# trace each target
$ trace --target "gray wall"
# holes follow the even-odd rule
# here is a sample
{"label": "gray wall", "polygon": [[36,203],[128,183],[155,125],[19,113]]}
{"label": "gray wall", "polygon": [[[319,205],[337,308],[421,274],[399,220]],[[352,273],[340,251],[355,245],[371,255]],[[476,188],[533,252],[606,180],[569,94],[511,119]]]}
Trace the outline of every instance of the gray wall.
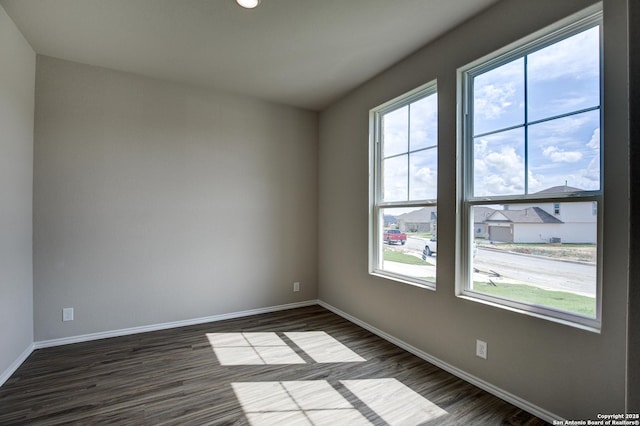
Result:
{"label": "gray wall", "polygon": [[[210,316],[307,300],[317,298],[317,113],[45,57],[37,56],[34,173],[34,317],[36,341]],[[67,306],[75,308],[75,321],[62,323],[61,309]],[[292,281],[302,282],[301,292],[292,293]]]}
{"label": "gray wall", "polygon": [[33,343],[33,319],[32,300],[33,290],[32,267],[32,205],[33,149],[34,85],[36,55],[0,5],[0,343],[0,374],[8,369]]}
{"label": "gray wall", "polygon": [[[603,327],[600,334],[458,298],[455,294],[456,272],[456,120],[456,69],[594,3],[580,0],[507,0],[499,3],[365,84],[322,113],[320,119],[319,265],[320,299],[440,359],[550,412],[568,419],[596,418],[597,413],[620,413],[624,411],[625,393],[625,350],[628,253],[628,173],[624,165],[628,164],[627,105],[626,13],[624,1],[605,1],[605,126],[604,130],[605,150],[604,261]],[[439,176],[438,189],[439,243],[437,292],[371,276],[367,274],[368,204],[368,110],[434,79],[438,81],[439,117]],[[488,341],[489,357],[486,361],[475,357],[475,339]]]}
{"label": "gray wall", "polygon": [[636,166],[631,168],[630,184],[631,192],[631,217],[635,219],[631,226],[630,237],[630,280],[629,299],[629,312],[628,361],[628,413],[640,413],[640,224],[639,220],[640,216],[640,76],[640,25],[640,1],[629,1],[629,39],[630,63],[629,68],[630,90],[630,136],[631,164]]}

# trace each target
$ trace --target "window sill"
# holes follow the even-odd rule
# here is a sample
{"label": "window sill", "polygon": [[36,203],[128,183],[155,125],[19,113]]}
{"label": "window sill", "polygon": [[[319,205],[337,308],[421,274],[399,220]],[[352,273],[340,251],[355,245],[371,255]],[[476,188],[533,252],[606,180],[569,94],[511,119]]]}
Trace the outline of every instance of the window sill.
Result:
{"label": "window sill", "polygon": [[424,289],[432,291],[436,291],[436,284],[431,282],[420,280],[413,280],[406,276],[399,275],[387,272],[385,271],[376,270],[368,272],[370,275],[389,280],[401,283],[410,285]]}
{"label": "window sill", "polygon": [[[486,298],[484,296],[474,292],[467,292],[456,295],[458,298],[485,305],[533,317],[598,334],[601,334],[601,322],[595,319],[573,315],[567,312],[557,311],[550,309],[531,307],[531,309],[520,308]],[[564,318],[557,317],[552,315],[552,313],[558,312],[558,314],[564,316]],[[540,311],[533,310],[538,308]]]}

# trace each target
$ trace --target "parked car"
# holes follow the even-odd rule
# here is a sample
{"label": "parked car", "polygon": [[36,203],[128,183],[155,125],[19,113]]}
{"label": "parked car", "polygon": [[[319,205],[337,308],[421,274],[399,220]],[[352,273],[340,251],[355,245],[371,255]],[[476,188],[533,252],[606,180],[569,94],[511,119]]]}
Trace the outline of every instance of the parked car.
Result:
{"label": "parked car", "polygon": [[[423,260],[427,260],[425,259],[430,256],[437,252],[437,240],[436,238],[432,238],[425,243],[425,246],[423,250],[422,257]],[[473,247],[472,251],[473,257],[475,257],[478,251],[477,244],[474,239],[473,243]]]}
{"label": "parked car", "polygon": [[396,243],[400,243],[401,245],[405,244],[407,239],[407,235],[399,230],[389,229],[391,230],[385,230],[383,237],[383,240],[388,244]]}
{"label": "parked car", "polygon": [[435,253],[437,252],[437,242],[436,238],[432,238],[425,243],[425,246],[423,250],[422,259],[426,261],[426,257],[431,256]]}

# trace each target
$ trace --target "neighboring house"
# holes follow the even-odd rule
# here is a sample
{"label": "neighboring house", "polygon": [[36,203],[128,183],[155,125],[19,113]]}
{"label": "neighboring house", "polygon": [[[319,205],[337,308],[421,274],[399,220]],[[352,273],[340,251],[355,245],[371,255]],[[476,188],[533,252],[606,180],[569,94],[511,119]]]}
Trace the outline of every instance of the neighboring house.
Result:
{"label": "neighboring house", "polygon": [[391,215],[384,215],[384,228],[396,228],[397,226],[397,219],[395,216]]}
{"label": "neighboring house", "polygon": [[402,214],[397,217],[398,223],[398,228],[404,232],[430,232],[435,235],[437,228],[437,216],[436,207],[425,207],[418,210]]}
{"label": "neighboring house", "polygon": [[[595,244],[597,240],[597,212],[595,203],[589,201],[585,202],[569,202],[525,204],[506,204],[500,209],[477,205],[474,209],[474,237],[498,242],[533,243],[572,243]],[[396,217],[384,215],[385,228],[393,227],[405,232],[432,232],[435,236],[437,229],[437,213],[435,207],[425,207]],[[583,191],[578,188],[564,185],[546,189],[538,193],[556,194]]]}
{"label": "neighboring house", "polygon": [[487,207],[480,206],[476,206],[473,210],[474,220],[474,236],[477,238],[488,238],[489,232],[488,225],[486,222],[487,218],[497,210]]}
{"label": "neighboring house", "polygon": [[[597,240],[597,208],[596,203],[589,201],[584,202],[565,202],[534,204],[505,204],[503,210],[493,210],[482,223],[482,215],[488,213],[489,208],[475,208],[479,212],[474,212],[474,230],[476,237],[483,236],[492,241],[524,243],[537,243],[542,242],[595,244]],[[539,193],[551,193],[578,192],[583,190],[565,185],[543,190]],[[482,224],[486,225],[482,231]]]}
{"label": "neighboring house", "polygon": [[523,243],[546,242],[560,241],[551,239],[560,237],[549,237],[552,235],[560,235],[563,222],[539,207],[528,207],[515,210],[497,210],[487,218],[485,222],[487,226],[488,235],[488,239],[493,241]]}

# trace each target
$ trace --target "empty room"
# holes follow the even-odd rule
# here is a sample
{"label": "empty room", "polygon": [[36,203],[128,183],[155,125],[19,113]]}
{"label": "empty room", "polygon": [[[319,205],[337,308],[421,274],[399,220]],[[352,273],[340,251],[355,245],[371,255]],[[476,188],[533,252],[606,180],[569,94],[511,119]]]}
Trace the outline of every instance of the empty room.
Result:
{"label": "empty room", "polygon": [[627,0],[0,0],[0,425],[120,424],[381,425],[527,425],[560,424],[640,425],[640,310],[637,213],[640,198],[637,173],[640,99],[639,40],[640,1]]}

